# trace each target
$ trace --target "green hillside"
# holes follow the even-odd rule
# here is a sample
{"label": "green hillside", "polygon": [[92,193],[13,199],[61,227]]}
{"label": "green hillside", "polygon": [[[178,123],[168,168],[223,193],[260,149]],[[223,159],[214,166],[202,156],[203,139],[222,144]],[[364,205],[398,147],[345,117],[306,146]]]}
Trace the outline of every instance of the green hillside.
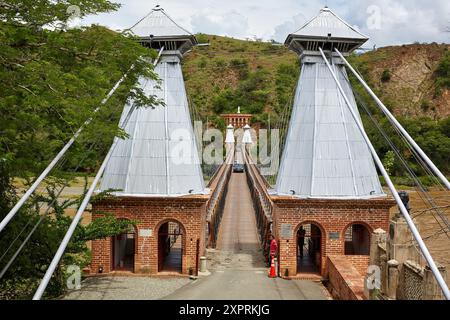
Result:
{"label": "green hillside", "polygon": [[[209,46],[195,47],[192,52],[185,57],[183,69],[188,93],[198,115],[204,120],[208,119],[220,128],[221,122],[218,116],[222,113],[235,111],[237,106],[241,106],[242,111],[255,114],[254,121],[266,125],[270,113],[272,123],[276,123],[279,115],[288,102],[294,91],[299,73],[299,62],[296,54],[288,50],[285,46],[268,43],[239,40],[225,37],[197,34],[200,43],[209,43]],[[420,45],[416,44],[383,48],[364,54],[350,57],[352,62],[364,76],[385,102],[397,115],[416,118],[425,116],[434,119],[444,119],[450,115],[450,96],[447,82],[440,82],[437,72],[439,65],[448,54],[449,45],[440,44]]]}
{"label": "green hillside", "polygon": [[[197,36],[200,43],[206,43],[210,45],[196,47],[184,58],[183,67],[187,90],[194,119],[204,121],[208,120],[209,125],[224,129],[224,123],[219,114],[236,111],[237,107],[241,107],[242,112],[254,114],[253,123],[267,128],[270,114],[270,124],[272,128],[280,128],[283,110],[292,106],[292,99],[300,70],[298,56],[283,45],[251,41],[245,41],[224,37],[201,34]],[[448,44],[414,44],[381,48],[361,55],[353,54],[349,59],[399,120],[442,170],[450,173],[450,53]],[[396,144],[406,159],[415,169],[418,175],[424,174],[419,167],[413,165],[413,156],[396,134],[389,123],[376,106],[374,102],[355,78],[350,75],[350,80],[357,96],[360,98],[359,105],[368,107],[374,118]],[[387,153],[391,150],[370,118],[361,107],[363,121],[375,147],[382,157],[391,157]],[[391,172],[399,176],[404,175],[398,161],[395,161]]]}
{"label": "green hillside", "polygon": [[357,67],[364,77],[378,93],[383,101],[399,116],[417,118],[425,116],[434,119],[443,119],[450,116],[450,44],[418,44],[386,47],[358,56],[352,56],[352,64]]}
{"label": "green hillside", "polygon": [[198,35],[199,42],[209,42],[209,46],[196,47],[193,51],[185,57],[183,68],[188,94],[200,117],[204,120],[207,119],[220,128],[223,124],[218,116],[222,113],[235,112],[239,105],[243,113],[254,113],[254,122],[267,123],[269,112],[273,123],[277,122],[277,116],[286,105],[295,88],[299,72],[298,60],[296,55],[283,46],[268,43],[244,41],[224,37],[205,35]]}

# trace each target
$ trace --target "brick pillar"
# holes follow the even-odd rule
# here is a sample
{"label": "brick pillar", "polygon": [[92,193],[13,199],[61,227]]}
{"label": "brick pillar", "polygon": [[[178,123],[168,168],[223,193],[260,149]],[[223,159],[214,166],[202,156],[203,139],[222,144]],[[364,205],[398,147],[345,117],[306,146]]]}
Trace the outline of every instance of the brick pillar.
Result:
{"label": "brick pillar", "polygon": [[[279,268],[281,277],[289,277],[295,276],[297,273],[297,253],[296,242],[294,238],[289,239],[282,239],[278,241],[279,245]],[[286,269],[288,274],[287,276],[286,275]]]}
{"label": "brick pillar", "polygon": [[99,273],[100,268],[103,268],[103,273],[107,273],[111,272],[112,256],[112,242],[111,238],[104,238],[106,239],[92,240],[92,260],[90,268],[92,273]]}

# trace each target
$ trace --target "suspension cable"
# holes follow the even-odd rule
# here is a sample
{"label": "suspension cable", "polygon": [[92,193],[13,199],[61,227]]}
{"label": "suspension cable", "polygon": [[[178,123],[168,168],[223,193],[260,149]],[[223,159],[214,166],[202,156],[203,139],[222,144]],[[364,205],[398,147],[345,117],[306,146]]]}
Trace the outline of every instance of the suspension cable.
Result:
{"label": "suspension cable", "polygon": [[401,132],[406,139],[410,142],[413,147],[419,154],[427,164],[435,173],[442,181],[448,190],[450,190],[450,183],[447,179],[442,173],[434,164],[430,159],[415,141],[397,120],[371,89],[364,80],[354,69],[348,62],[336,47],[335,50],[347,66],[357,78],[372,97],[376,102],[379,107],[382,111],[394,124]]}
{"label": "suspension cable", "polygon": [[[435,184],[443,190],[446,190],[445,186],[443,186],[441,181],[435,174],[426,164],[424,161],[416,151],[411,145],[407,139],[405,138],[401,132],[395,125],[389,117],[388,120],[391,124],[393,128],[400,138],[405,144],[411,153],[413,157],[417,162],[424,172],[430,176],[433,180]],[[362,76],[357,67],[353,67],[358,74],[362,79]],[[356,92],[356,91],[352,88],[353,92],[357,93]]]}
{"label": "suspension cable", "polygon": [[[368,108],[364,103],[358,93],[354,89],[353,91],[356,98],[360,104],[369,116],[372,122],[395,153],[398,158],[407,172],[416,184],[416,189],[419,195],[423,202],[427,201],[432,207],[430,211],[434,209],[446,226],[443,226],[433,213],[434,218],[441,228],[442,231],[446,233],[447,237],[450,239],[449,231],[450,233],[450,224],[447,218],[444,213],[440,212],[439,208],[432,198],[428,195],[420,181],[415,174],[411,169],[401,153],[380,125],[376,121],[372,114]],[[444,230],[447,227],[448,231]],[[348,77],[346,80],[348,81]]]}
{"label": "suspension cable", "polygon": [[351,104],[343,88],[322,49],[319,46],[319,50],[338,88],[340,93],[344,99],[353,119],[365,141],[369,149],[391,192],[412,233],[418,244],[421,250],[438,283],[441,288],[443,293],[447,300],[450,300],[450,293],[449,289],[429,251],[407,210],[400,197],[391,179],[371,142]]}
{"label": "suspension cable", "polygon": [[[112,155],[118,144],[119,139],[115,138],[113,145],[104,159],[96,175],[81,204],[78,209],[76,214],[57,251],[44,276],[37,290],[34,295],[33,300],[40,300],[63,254],[85,210],[104,171]],[[137,107],[133,104],[128,113],[126,118],[120,127],[125,130],[126,125],[132,114]]]}
{"label": "suspension cable", "polygon": [[[96,175],[81,204],[78,209],[76,214],[71,223],[71,224],[62,241],[41,282],[33,297],[33,300],[40,300],[54,272],[57,267],[74,232],[87,206],[88,205],[96,187],[114,151],[118,144],[119,139],[117,137],[103,161]],[[136,108],[136,104],[133,104],[128,113],[126,118],[120,126],[124,130],[127,123]],[[155,67],[159,59],[154,62]],[[163,49],[162,48],[160,52],[161,54]]]}
{"label": "suspension cable", "polygon": [[[60,160],[86,127],[93,121],[93,115],[88,119],[87,119],[55,157],[27,191],[10,211],[0,223],[0,233],[34,192],[36,189],[45,178]],[[96,114],[101,108],[111,97],[121,84],[126,78],[129,72],[134,68],[135,64],[133,64],[129,69],[113,87],[104,99],[103,99],[98,107],[94,109],[93,114]]]}
{"label": "suspension cable", "polygon": [[[58,192],[49,204],[48,203],[45,211],[40,217],[36,223],[22,242],[19,247],[12,256],[0,273],[0,280],[10,267],[15,260],[38,227],[45,219],[47,217],[50,210],[64,190],[68,185],[69,187],[69,182],[65,182],[61,187]],[[0,259],[0,263],[6,255],[13,246],[18,240],[24,231],[26,230],[33,220],[34,219],[29,219],[26,225],[22,229],[18,236],[12,241],[5,252]],[[75,172],[80,168],[82,164],[88,157],[89,153],[97,143],[93,143],[86,153],[83,159],[79,162],[74,170]]]}

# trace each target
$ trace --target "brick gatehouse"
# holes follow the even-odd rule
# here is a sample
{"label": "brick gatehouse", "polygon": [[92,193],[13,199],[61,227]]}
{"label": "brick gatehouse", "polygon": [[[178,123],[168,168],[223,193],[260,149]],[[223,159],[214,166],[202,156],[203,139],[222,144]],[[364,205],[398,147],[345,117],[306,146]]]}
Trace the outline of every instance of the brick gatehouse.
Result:
{"label": "brick gatehouse", "polygon": [[[99,218],[105,213],[112,213],[116,218],[137,221],[136,227],[127,234],[94,241],[92,243],[92,254],[91,273],[108,273],[112,271],[129,271],[137,273],[157,274],[161,273],[197,274],[199,256],[203,255],[205,246],[206,203],[209,196],[189,196],[175,198],[147,198],[115,197],[100,201],[93,204],[93,219]],[[117,246],[128,247],[122,250]],[[174,230],[169,230],[171,226],[175,226]],[[174,244],[169,242],[175,240]]]}
{"label": "brick gatehouse", "polygon": [[299,55],[301,70],[284,147],[273,198],[273,231],[280,242],[280,273],[290,277],[302,273],[318,273],[325,277],[327,257],[334,256],[348,257],[365,276],[363,265],[368,263],[371,232],[378,228],[387,229],[389,221],[389,209],[396,203],[387,197],[380,182],[376,166],[363,129],[360,125],[360,115],[344,63],[334,49],[338,49],[345,57],[367,42],[368,38],[336,15],[328,7],[324,7],[315,18],[287,37],[285,45]]}
{"label": "brick gatehouse", "polygon": [[111,195],[93,204],[93,221],[105,213],[112,213],[116,218],[132,220],[137,223],[125,233],[106,239],[92,241],[92,254],[91,273],[107,273],[113,271],[123,271],[152,274],[197,274],[199,256],[203,254],[205,246],[206,214],[206,204],[209,199],[209,192],[205,185],[191,119],[181,66],[182,56],[198,43],[195,36],[179,26],[167,15],[163,9],[158,7],[129,30],[139,38],[139,42],[144,46],[159,51],[158,57],[152,63],[160,81],[143,78],[139,78],[139,85],[144,92],[164,101],[164,105],[148,106],[148,108],[133,108],[134,102],[128,101],[121,118],[121,124],[130,137],[123,139],[115,139],[102,179],[99,191],[112,193]]}
{"label": "brick gatehouse", "polygon": [[[294,277],[303,273],[310,274],[315,272],[325,276],[327,256],[336,255],[346,255],[360,271],[367,269],[369,259],[370,233],[379,228],[387,231],[389,223],[389,210],[395,204],[395,200],[387,199],[353,200],[309,199],[298,199],[291,197],[274,196],[272,199],[274,203],[273,214],[273,234],[279,242],[280,275],[284,277]],[[302,225],[306,231],[303,236],[308,252],[304,252],[304,257],[312,256],[313,261],[306,261],[303,267],[302,260],[299,256],[299,241],[301,241],[300,229]]]}

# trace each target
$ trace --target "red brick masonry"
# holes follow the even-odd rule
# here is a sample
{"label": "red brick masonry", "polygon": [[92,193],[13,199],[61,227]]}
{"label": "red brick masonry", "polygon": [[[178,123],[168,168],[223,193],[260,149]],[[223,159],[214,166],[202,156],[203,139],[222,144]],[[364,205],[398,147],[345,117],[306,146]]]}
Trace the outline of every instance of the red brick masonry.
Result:
{"label": "red brick masonry", "polygon": [[[158,228],[167,221],[176,221],[182,225],[183,233],[182,242],[183,246],[182,255],[182,274],[188,274],[196,271],[197,263],[196,258],[204,254],[205,242],[206,206],[209,196],[184,196],[186,197],[166,198],[115,197],[102,200],[93,204],[93,219],[100,217],[105,212],[114,214],[118,218],[137,220],[135,250],[134,269],[136,273],[158,274]],[[103,273],[111,272],[112,260],[112,238],[92,241],[92,254],[91,273],[98,273],[99,267],[103,267]],[[197,240],[199,240],[199,251],[197,254]],[[151,236],[147,236],[150,229]]]}
{"label": "red brick masonry", "polygon": [[[388,198],[382,198],[366,200],[342,200],[320,199],[301,199],[290,197],[284,197],[272,196],[274,205],[273,212],[273,231],[275,236],[279,241],[279,249],[280,271],[281,275],[285,276],[286,269],[288,269],[288,277],[297,275],[297,232],[301,225],[308,224],[314,224],[321,229],[321,274],[325,275],[327,256],[332,255],[344,255],[344,246],[345,242],[344,235],[347,228],[353,224],[361,224],[367,227],[370,233],[379,228],[387,231],[389,223],[389,209],[395,205],[395,201]],[[281,233],[283,224],[292,228],[289,236]],[[356,267],[360,272],[364,266],[355,260]]]}
{"label": "red brick masonry", "polygon": [[342,300],[363,300],[364,292],[364,275],[361,275],[348,258],[348,256],[328,256],[327,267],[327,276],[329,279],[329,283],[328,288],[334,298]]}
{"label": "red brick masonry", "polygon": [[364,277],[366,275],[369,264],[370,256],[367,256],[356,255],[352,256],[346,256],[346,258],[350,261],[353,266],[358,272],[360,275]]}

